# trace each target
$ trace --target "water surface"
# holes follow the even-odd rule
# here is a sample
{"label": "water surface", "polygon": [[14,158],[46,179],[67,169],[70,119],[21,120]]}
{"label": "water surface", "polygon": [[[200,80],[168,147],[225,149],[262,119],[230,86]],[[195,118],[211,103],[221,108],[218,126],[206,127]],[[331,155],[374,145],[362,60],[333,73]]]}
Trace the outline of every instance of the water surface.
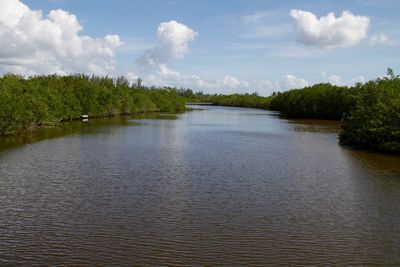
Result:
{"label": "water surface", "polygon": [[352,150],[338,145],[337,135],[341,126],[336,122],[282,119],[273,112],[252,109],[205,107],[205,109],[174,115],[154,115],[150,117],[125,117],[92,121],[86,124],[78,122],[53,129],[41,129],[37,132],[23,137],[2,139],[0,145],[0,266],[93,265],[131,266],[136,265],[225,265],[264,265],[400,265],[400,158]]}

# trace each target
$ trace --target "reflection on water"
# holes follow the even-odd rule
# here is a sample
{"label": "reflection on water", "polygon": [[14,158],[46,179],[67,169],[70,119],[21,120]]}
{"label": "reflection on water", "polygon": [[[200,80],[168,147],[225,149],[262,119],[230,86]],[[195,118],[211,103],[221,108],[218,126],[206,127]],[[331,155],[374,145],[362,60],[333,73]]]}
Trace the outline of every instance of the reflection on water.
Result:
{"label": "reflection on water", "polygon": [[[59,125],[54,127],[44,128],[40,128],[33,130],[35,131],[27,132],[15,136],[11,136],[4,138],[0,138],[0,151],[9,148],[17,147],[24,144],[29,144],[44,140],[62,137],[67,135],[76,134],[84,134],[97,133],[101,127],[105,127],[116,126],[120,127],[123,126],[131,126],[135,124],[131,120],[132,116],[120,116],[118,117],[102,118],[90,120],[88,122],[78,121],[74,121],[67,123],[63,123]],[[152,114],[152,118],[157,118],[159,114]],[[140,119],[141,118],[146,115],[140,115]]]}
{"label": "reflection on water", "polygon": [[298,131],[313,132],[320,133],[335,134],[339,134],[340,130],[340,122],[338,121],[331,121],[315,120],[295,119],[294,119],[286,121],[290,124],[293,125],[293,130]]}
{"label": "reflection on water", "polygon": [[34,131],[22,133],[15,136],[9,136],[5,138],[0,138],[0,152],[2,150],[36,142],[49,139],[62,137],[67,135],[76,134],[94,134],[98,133],[102,130],[109,130],[110,126],[115,126],[119,127],[126,126],[136,126],[141,125],[141,121],[145,119],[166,120],[174,120],[178,118],[177,114],[159,113],[149,113],[147,114],[142,114],[121,116],[105,118],[98,118],[85,121],[75,121],[64,123],[54,127],[42,128],[35,129]]}
{"label": "reflection on water", "polygon": [[351,150],[338,145],[337,134],[341,126],[334,122],[282,119],[272,112],[249,109],[210,107],[182,114],[160,115],[93,120],[86,124],[77,122],[50,129],[41,129],[30,135],[0,140],[0,265],[38,265],[116,265],[121,266],[144,265],[249,265],[253,266],[278,265],[400,265],[400,158],[396,157]]}

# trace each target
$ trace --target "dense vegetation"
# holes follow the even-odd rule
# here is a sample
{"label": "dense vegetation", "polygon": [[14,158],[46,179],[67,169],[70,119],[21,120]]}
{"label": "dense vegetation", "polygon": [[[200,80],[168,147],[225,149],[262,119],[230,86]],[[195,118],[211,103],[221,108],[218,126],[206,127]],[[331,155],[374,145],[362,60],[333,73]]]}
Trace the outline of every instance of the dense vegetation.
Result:
{"label": "dense vegetation", "polygon": [[194,93],[191,89],[177,89],[178,94],[185,98],[189,102],[206,102],[221,106],[226,106],[243,107],[264,109],[268,109],[271,101],[272,97],[264,97],[260,96],[256,93],[248,94],[249,93],[241,94],[233,94],[229,95],[217,94],[209,95],[211,94],[204,94],[202,91]]}
{"label": "dense vegetation", "polygon": [[358,147],[393,153],[400,153],[400,77],[393,74],[393,70],[389,69],[386,76],[363,84],[358,84],[353,87],[337,86],[327,83],[321,83],[302,89],[296,89],[285,92],[274,93],[271,97],[260,97],[255,94],[213,95],[205,95],[201,93],[194,94],[190,90],[178,91],[192,101],[200,101],[209,102],[219,105],[256,108],[278,110],[288,117],[297,118],[330,119],[343,121],[343,130],[340,136],[341,143]]}
{"label": "dense vegetation", "polygon": [[343,87],[324,83],[318,84],[302,89],[291,90],[283,93],[275,93],[269,97],[261,97],[256,94],[210,95],[201,92],[195,93],[190,89],[160,88],[146,88],[142,86],[140,80],[135,84],[131,84],[123,77],[114,78],[79,75],[59,76],[55,75],[26,78],[16,75],[8,74],[0,77],[0,137],[34,127],[80,118],[82,114],[87,114],[91,117],[98,117],[137,113],[160,111],[169,112],[184,109],[185,101],[196,102],[210,102],[218,105],[256,108],[277,110],[290,117],[326,119],[335,119],[343,121],[343,130],[340,136],[340,143],[387,152],[400,153],[400,78],[394,74],[392,70],[388,68],[388,75],[384,78],[377,79],[364,84],[358,84],[353,87]]}
{"label": "dense vegetation", "polygon": [[83,113],[93,117],[107,116],[145,112],[164,111],[169,112],[184,109],[184,99],[172,88],[165,88],[159,89],[142,87],[140,83],[132,85],[123,77],[114,78],[80,75],[60,76],[54,75],[33,77],[26,79],[22,76],[7,74],[0,78],[0,136],[11,134],[26,129],[47,124],[53,124],[65,120],[79,119]]}
{"label": "dense vegetation", "polygon": [[350,108],[354,105],[354,99],[352,91],[350,88],[337,86],[327,83],[322,83],[298,90],[292,90],[282,93],[277,93],[275,97],[272,100],[270,106],[271,109],[280,111],[284,114],[290,117],[299,118],[332,119],[339,120],[343,117],[343,114],[349,112]]}
{"label": "dense vegetation", "polygon": [[344,115],[343,122],[343,130],[339,137],[342,143],[364,148],[368,148],[385,152],[396,153],[400,153],[400,77],[394,76],[392,72],[388,70],[389,75],[388,77],[369,82],[363,85],[358,85],[353,91],[355,102],[349,113]]}
{"label": "dense vegetation", "polygon": [[389,69],[385,78],[381,78],[362,84],[358,84],[352,88],[344,87],[340,87],[329,84],[317,84],[313,86],[298,90],[293,90],[286,92],[277,94],[272,100],[270,106],[271,109],[277,110],[290,117],[312,118],[323,119],[335,119],[342,120],[343,124],[343,130],[340,136],[340,142],[344,144],[386,152],[393,153],[400,153],[400,80],[399,76],[394,75],[393,70]]}
{"label": "dense vegetation", "polygon": [[271,98],[263,97],[259,96],[255,93],[251,94],[243,94],[221,95],[212,95],[207,97],[202,100],[204,101],[214,103],[214,104],[223,106],[227,106],[246,107],[251,108],[268,109],[269,107],[270,102]]}

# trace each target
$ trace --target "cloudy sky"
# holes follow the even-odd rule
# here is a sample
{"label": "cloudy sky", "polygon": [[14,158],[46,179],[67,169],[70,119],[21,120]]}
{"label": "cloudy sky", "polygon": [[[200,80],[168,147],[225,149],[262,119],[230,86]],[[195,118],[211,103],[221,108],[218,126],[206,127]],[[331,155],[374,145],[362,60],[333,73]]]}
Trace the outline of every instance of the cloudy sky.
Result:
{"label": "cloudy sky", "polygon": [[319,82],[329,82],[342,85],[350,85],[356,82],[361,82],[384,75],[388,66],[400,72],[400,19],[398,15],[400,1],[394,0],[315,1],[221,0],[84,0],[0,0],[0,73],[12,72],[27,75],[58,73],[65,74],[78,72],[101,75],[123,75],[132,80],[141,77],[147,85],[187,87],[208,92],[228,93],[237,92],[257,92],[263,95],[268,95],[275,91],[302,87]]}

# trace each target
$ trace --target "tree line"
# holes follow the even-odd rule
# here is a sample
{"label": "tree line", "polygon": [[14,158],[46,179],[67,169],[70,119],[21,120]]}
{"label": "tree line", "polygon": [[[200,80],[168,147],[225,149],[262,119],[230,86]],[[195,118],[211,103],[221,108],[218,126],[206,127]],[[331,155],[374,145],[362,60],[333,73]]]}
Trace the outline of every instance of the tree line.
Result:
{"label": "tree line", "polygon": [[148,112],[171,112],[185,109],[185,99],[178,94],[175,88],[151,88],[143,87],[140,82],[132,84],[124,77],[101,77],[78,74],[65,76],[53,75],[25,78],[19,75],[7,74],[0,77],[0,137],[47,124],[53,124],[63,121],[77,119],[86,114],[92,117],[99,117]]}
{"label": "tree line", "polygon": [[295,89],[284,92],[273,93],[270,97],[263,97],[256,94],[236,94],[228,95],[216,94],[212,95],[201,92],[194,92],[190,89],[143,87],[140,79],[132,85],[125,77],[101,77],[79,74],[64,76],[53,75],[25,78],[19,75],[7,74],[0,77],[0,136],[12,134],[31,128],[80,118],[84,114],[94,117],[99,117],[148,112],[171,112],[185,109],[185,101],[209,102],[219,105],[267,109],[279,111],[288,117],[342,120],[343,130],[339,137],[341,143],[385,152],[400,153],[400,78],[389,68],[386,76],[363,84],[359,83],[352,87],[338,86],[327,83],[322,83],[301,89]]}
{"label": "tree line", "polygon": [[313,86],[298,90],[292,90],[283,93],[279,93],[271,100],[270,109],[277,110],[290,117],[326,119],[333,119],[342,120],[342,131],[339,136],[339,140],[343,144],[385,152],[392,153],[400,153],[400,79],[398,75],[395,75],[392,69],[388,69],[387,76],[370,81],[364,84],[359,83],[352,87],[336,86],[329,84],[317,84]]}
{"label": "tree line", "polygon": [[187,102],[193,102],[191,103],[200,102],[206,102],[221,106],[246,107],[250,108],[269,109],[270,107],[271,97],[265,97],[259,96],[255,91],[254,93],[234,94],[229,95],[223,94],[206,94],[202,91],[194,92],[190,89],[177,89],[178,94],[185,98]]}
{"label": "tree line", "polygon": [[370,81],[364,84],[359,83],[352,87],[333,85],[329,83],[321,83],[301,89],[295,89],[284,92],[273,93],[270,97],[262,97],[255,94],[211,95],[195,93],[185,90],[185,96],[192,101],[205,101],[220,105],[257,108],[275,110],[290,118],[303,118],[337,120],[341,120],[343,129],[339,136],[340,142],[343,144],[385,152],[400,154],[400,78],[389,68],[385,77]]}

